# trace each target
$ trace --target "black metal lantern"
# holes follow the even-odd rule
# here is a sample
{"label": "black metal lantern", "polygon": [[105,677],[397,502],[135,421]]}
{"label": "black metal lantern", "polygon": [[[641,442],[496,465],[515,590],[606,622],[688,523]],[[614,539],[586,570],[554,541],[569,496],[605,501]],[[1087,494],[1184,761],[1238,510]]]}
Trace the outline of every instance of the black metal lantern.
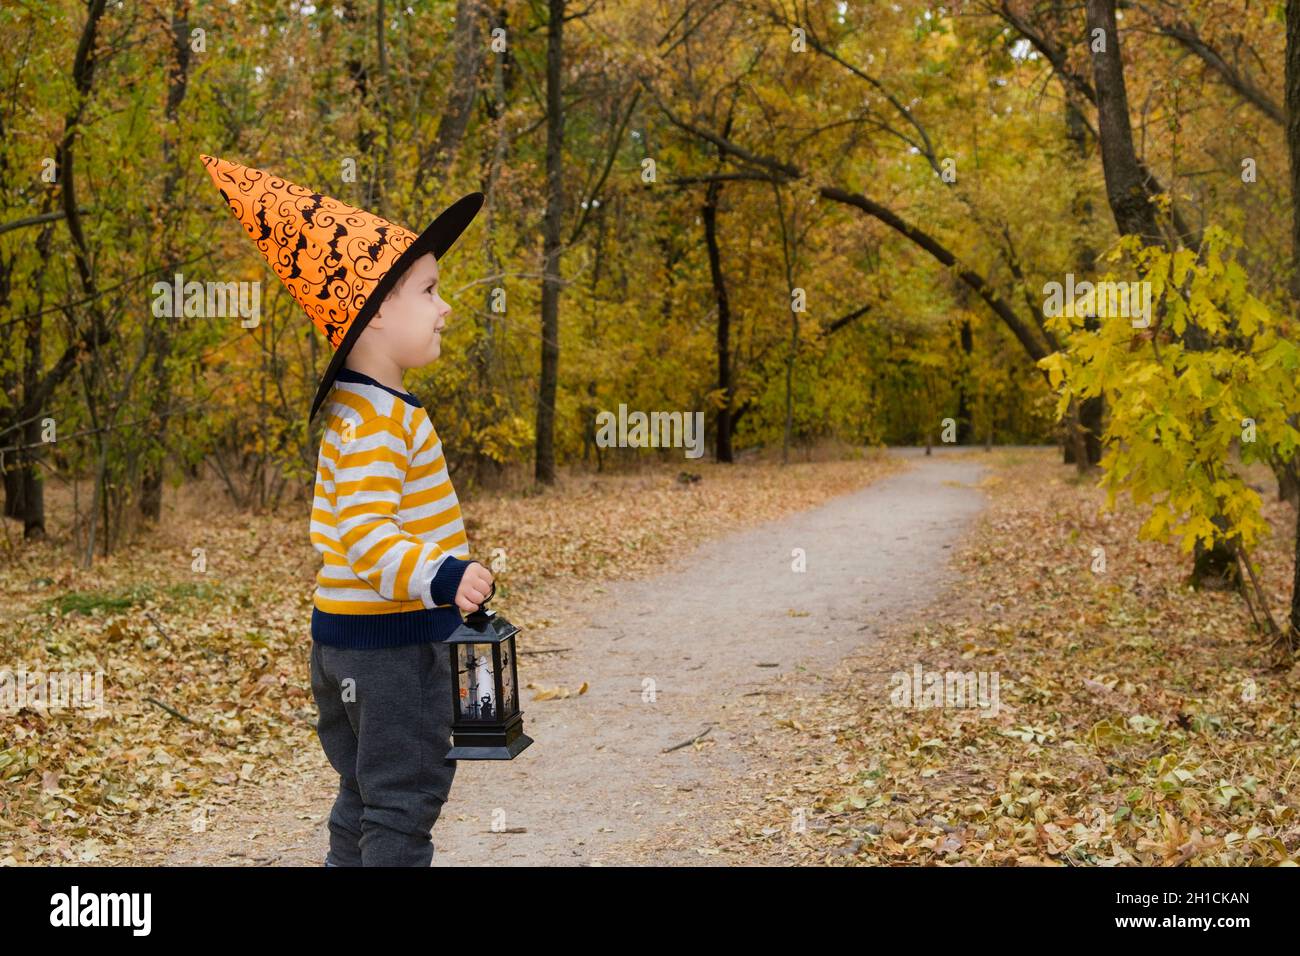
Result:
{"label": "black metal lantern", "polygon": [[454,760],[485,760],[512,759],[534,741],[523,733],[522,712],[519,708],[515,640],[519,629],[485,605],[496,589],[494,581],[491,590],[478,609],[468,615],[463,622],[446,640],[451,656],[453,715],[452,731],[453,745],[446,758]]}

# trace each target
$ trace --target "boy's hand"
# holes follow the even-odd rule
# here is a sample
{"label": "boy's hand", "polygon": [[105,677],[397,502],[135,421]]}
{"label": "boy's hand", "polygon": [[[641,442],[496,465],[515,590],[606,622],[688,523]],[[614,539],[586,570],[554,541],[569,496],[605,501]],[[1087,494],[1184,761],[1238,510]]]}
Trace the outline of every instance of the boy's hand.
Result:
{"label": "boy's hand", "polygon": [[492,590],[493,582],[493,574],[483,565],[475,560],[466,568],[455,596],[455,604],[464,614],[476,611]]}

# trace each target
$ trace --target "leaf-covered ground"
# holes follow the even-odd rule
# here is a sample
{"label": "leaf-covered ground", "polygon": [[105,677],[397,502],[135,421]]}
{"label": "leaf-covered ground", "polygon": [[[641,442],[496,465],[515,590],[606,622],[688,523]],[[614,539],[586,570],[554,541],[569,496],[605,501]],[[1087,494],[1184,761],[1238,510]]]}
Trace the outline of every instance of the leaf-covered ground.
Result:
{"label": "leaf-covered ground", "polygon": [[[1172,545],[1137,542],[1140,514],[1130,505],[1111,515],[1099,512],[1104,495],[1045,451],[994,453],[995,470],[986,481],[992,503],[956,559],[963,581],[935,604],[926,619],[847,659],[812,696],[798,672],[785,679],[792,685],[766,696],[770,730],[752,743],[761,775],[740,786],[726,812],[734,821],[733,835],[711,851],[787,863],[993,865],[1276,865],[1300,860],[1300,714],[1297,709],[1300,668],[1279,669],[1237,595],[1191,591],[1182,584],[1191,560]],[[998,708],[903,707],[891,700],[895,673],[913,675],[916,664],[929,671],[998,673]],[[1276,502],[1271,477],[1258,475],[1275,537],[1257,552],[1276,617],[1284,614],[1292,570],[1293,508]]]}
{"label": "leaf-covered ground", "polygon": [[[0,568],[0,669],[33,673],[102,671],[107,716],[30,706],[0,722],[0,865],[137,862],[131,836],[158,814],[201,828],[212,809],[238,801],[241,783],[281,776],[288,787],[297,762],[318,750],[308,672],[311,594],[319,558],[307,539],[307,505],[253,518],[223,508],[218,489],[189,486],[168,504],[163,525],[88,571],[75,568],[60,519],[71,511],[57,489],[50,488],[51,542],[22,546],[10,526],[9,549]],[[859,488],[903,465],[895,459],[870,454],[862,459],[778,465],[754,460],[732,467],[689,461],[697,480],[680,480],[681,462],[651,466],[636,475],[568,476],[546,494],[482,497],[463,502],[474,558],[495,563],[498,587],[493,603],[524,629],[523,648],[547,645],[548,610],[562,584],[638,576],[658,570],[688,543],[805,508]]]}

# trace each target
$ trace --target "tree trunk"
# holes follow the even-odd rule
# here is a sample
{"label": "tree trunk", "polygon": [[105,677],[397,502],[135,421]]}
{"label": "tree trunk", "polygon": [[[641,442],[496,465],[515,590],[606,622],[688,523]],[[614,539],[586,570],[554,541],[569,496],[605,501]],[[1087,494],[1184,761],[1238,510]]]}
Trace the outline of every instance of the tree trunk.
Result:
{"label": "tree trunk", "polygon": [[[1091,49],[1098,114],[1098,127],[1107,197],[1121,235],[1134,234],[1141,236],[1147,244],[1164,245],[1147,192],[1145,177],[1140,167],[1133,144],[1122,58],[1115,14],[1115,0],[1087,0],[1086,9],[1088,40]],[[1104,40],[1104,50],[1094,48]]]}
{"label": "tree trunk", "polygon": [[21,470],[22,494],[22,516],[25,540],[38,540],[46,538],[45,517],[44,480],[40,470],[36,448],[41,442],[42,422],[38,419],[27,423],[23,430],[23,444],[27,446],[20,454],[20,459],[25,464]]}
{"label": "tree trunk", "polygon": [[956,444],[966,445],[971,443],[974,435],[968,396],[970,371],[972,367],[973,343],[972,329],[969,317],[965,317],[960,328],[960,340],[963,364],[958,382],[958,404],[956,424]]}
{"label": "tree trunk", "polygon": [[[792,208],[790,224],[787,228],[782,199],[779,185],[774,183],[773,188],[781,230],[782,247],[791,323],[791,334],[786,360],[785,395],[785,416],[782,464],[789,462],[789,450],[793,443],[793,385],[794,367],[797,360],[799,340],[799,322],[798,313],[794,308],[794,263],[797,252],[798,235],[797,222],[797,207]],[[729,135],[729,130],[723,135]]]}
{"label": "tree trunk", "polygon": [[98,50],[98,28],[106,9],[106,0],[91,0],[73,66],[73,84],[77,94],[74,104],[65,117],[63,137],[55,153],[56,166],[62,185],[60,195],[65,221],[72,243],[72,256],[83,294],[86,298],[91,328],[89,338],[95,343],[91,354],[94,361],[88,371],[83,364],[80,368],[99,456],[96,478],[95,499],[83,567],[90,567],[93,560],[96,518],[99,508],[104,508],[105,555],[109,545],[110,525],[105,477],[107,472],[107,436],[99,427],[93,383],[99,379],[100,347],[114,336],[102,308],[93,257],[84,233],[76,192],[75,149],[84,112],[92,90]]}
{"label": "tree trunk", "polygon": [[1291,272],[1291,293],[1294,298],[1300,299],[1300,0],[1286,0],[1285,94],[1287,114],[1286,135],[1289,154],[1292,208],[1292,225],[1293,260]]}
{"label": "tree trunk", "polygon": [[[1066,444],[1066,463],[1077,463],[1081,473],[1100,462],[1102,426],[1104,415],[1104,397],[1099,396],[1082,400],[1078,408],[1077,425],[1083,429],[1083,445],[1086,455],[1076,456],[1074,441]],[[1074,197],[1074,214],[1079,220],[1084,238],[1075,254],[1076,268],[1080,276],[1090,276],[1096,268],[1096,252],[1086,237],[1090,236],[1093,219],[1093,206],[1088,189],[1080,188]],[[1066,134],[1073,147],[1075,159],[1081,168],[1085,168],[1090,158],[1088,127],[1078,103],[1071,95],[1066,101]],[[1094,319],[1087,319],[1084,324],[1088,331],[1097,332],[1100,324]]]}
{"label": "tree trunk", "polygon": [[[41,315],[45,301],[45,286],[38,282],[34,303],[22,318],[26,328],[25,354],[20,393],[8,379],[5,385],[10,394],[21,394],[21,399],[8,418],[0,419],[0,445],[30,445],[41,439],[41,410],[49,398],[74,369],[81,350],[81,342],[71,343],[51,370],[42,376],[44,339]],[[37,460],[30,450],[24,449],[4,456],[5,516],[23,521],[25,539],[45,538],[44,482],[37,470]],[[54,222],[48,222],[42,229],[34,244],[38,260],[48,262],[53,239]],[[9,304],[9,277],[6,273],[0,303]],[[37,419],[29,425],[17,425],[29,419]]]}
{"label": "tree trunk", "polygon": [[1066,464],[1075,464],[1078,475],[1085,475],[1088,470],[1088,459],[1087,444],[1081,420],[1080,402],[1076,400],[1071,400],[1066,419],[1065,453],[1064,460]]}
{"label": "tree trunk", "polygon": [[1101,438],[1103,431],[1104,399],[1099,396],[1080,401],[1079,421],[1086,453],[1086,461],[1088,465],[1096,465],[1100,462],[1102,447]]}
{"label": "tree trunk", "polygon": [[[163,452],[160,457],[148,457],[141,482],[139,510],[145,518],[157,522],[161,517],[164,466],[167,456],[166,437],[172,430],[163,425],[173,391],[167,360],[171,353],[176,319],[155,319],[149,329],[152,357],[151,380],[147,409],[151,422],[149,438],[154,450]],[[174,58],[165,111],[166,122],[162,146],[164,167],[167,171],[162,190],[162,208],[168,212],[167,221],[170,225],[176,213],[176,196],[181,176],[177,161],[175,138],[179,108],[186,94],[190,56],[189,2],[175,3],[172,15],[172,50]],[[173,229],[165,227],[163,246],[163,260],[167,267],[162,274],[170,280],[181,256],[176,247]]]}
{"label": "tree trunk", "polygon": [[21,469],[16,462],[16,455],[11,453],[7,458],[3,472],[3,480],[5,495],[3,514],[5,518],[16,519],[22,516],[24,486]]}
{"label": "tree trunk", "polygon": [[1275,460],[1269,463],[1278,482],[1278,500],[1288,502],[1300,509],[1300,455],[1292,457],[1289,461]]}
{"label": "tree trunk", "polygon": [[730,352],[730,310],[725,280],[720,261],[720,251],[717,234],[717,212],[721,183],[715,180],[708,184],[705,202],[701,209],[713,290],[718,311],[716,332],[718,371],[718,386],[724,398],[717,414],[716,458],[718,462],[733,463],[732,432],[734,423],[732,410],[733,394],[733,379]]}
{"label": "tree trunk", "polygon": [[[354,0],[344,0],[341,9],[342,18],[346,26],[345,35],[350,48],[345,58],[345,67],[352,82],[358,107],[364,109],[371,105],[370,74],[364,56],[366,45],[366,34],[361,15]],[[365,170],[357,169],[361,194],[358,206],[388,216],[378,178],[379,171],[375,169],[374,164],[369,164]],[[360,117],[356,130],[356,142],[357,156],[365,161],[371,159],[376,130]]]}
{"label": "tree trunk", "polygon": [[1295,542],[1294,552],[1295,564],[1293,578],[1293,587],[1289,621],[1289,630],[1290,645],[1293,650],[1300,648],[1300,508],[1297,508]]}
{"label": "tree trunk", "polygon": [[535,478],[540,483],[553,484],[555,480],[554,433],[559,351],[558,306],[560,292],[561,228],[563,209],[563,155],[564,120],[562,94],[563,24],[566,0],[548,0],[547,63],[546,73],[547,115],[546,163],[547,195],[543,225],[544,273],[541,302],[541,360],[536,421]]}
{"label": "tree trunk", "polygon": [[[441,179],[454,160],[467,130],[477,90],[479,73],[489,45],[479,34],[479,22],[483,15],[483,0],[457,0],[452,45],[454,52],[453,73],[446,91],[443,108],[432,143],[421,149],[411,193],[419,200],[423,198],[422,189],[427,181],[431,188],[438,188]],[[503,10],[491,25],[505,27],[505,15]],[[498,70],[505,54],[495,54]],[[501,87],[494,82],[494,88],[500,101]]]}
{"label": "tree trunk", "polygon": [[[41,438],[41,417],[20,413],[18,420],[33,419],[11,434],[18,436],[16,443],[24,447],[15,454],[17,499],[15,512],[9,516],[22,519],[25,540],[38,540],[46,538],[44,499],[44,482],[39,472],[34,446]],[[23,375],[23,396],[27,397],[37,393],[43,359],[43,324],[39,314],[28,318]],[[37,250],[43,260],[47,259],[52,241],[52,231],[46,228],[37,239]],[[44,289],[38,296],[37,313],[44,300]]]}
{"label": "tree trunk", "polygon": [[[510,150],[510,138],[505,116],[507,108],[506,76],[509,69],[508,50],[493,53],[491,73],[491,93],[485,99],[485,108],[495,127],[485,162],[487,169],[483,212],[485,241],[484,250],[491,280],[484,289],[484,303],[479,334],[471,347],[470,358],[474,368],[474,380],[482,388],[494,389],[499,355],[500,318],[497,311],[499,295],[504,292],[506,284],[497,244],[497,187]],[[474,449],[473,470],[475,485],[500,478],[503,469],[500,463],[479,446]],[[506,12],[489,13],[489,30],[506,26]],[[500,408],[504,396],[494,393],[482,397],[489,408]],[[469,0],[464,0],[463,5],[476,6]],[[504,306],[508,315],[508,298]]]}
{"label": "tree trunk", "polygon": [[[1286,127],[1291,179],[1293,260],[1291,273],[1293,297],[1300,299],[1300,0],[1286,0],[1286,23],[1285,76],[1287,119]],[[1300,497],[1297,497],[1297,522],[1295,548],[1295,565],[1290,616],[1290,636],[1293,649],[1300,645]],[[1294,479],[1300,470],[1294,457],[1286,472]]]}

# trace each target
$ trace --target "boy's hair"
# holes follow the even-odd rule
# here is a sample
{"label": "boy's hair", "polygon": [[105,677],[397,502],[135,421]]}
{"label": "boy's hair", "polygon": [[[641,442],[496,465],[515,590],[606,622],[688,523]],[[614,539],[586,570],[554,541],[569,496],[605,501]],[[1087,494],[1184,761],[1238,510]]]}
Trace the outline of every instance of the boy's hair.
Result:
{"label": "boy's hair", "polygon": [[408,281],[413,270],[409,265],[399,276],[390,290],[390,294],[395,294],[399,293],[407,281]]}
{"label": "boy's hair", "polygon": [[408,280],[413,270],[411,266],[407,266],[398,277],[390,288],[385,294],[384,298],[387,299],[397,296],[401,291]]}
{"label": "boy's hair", "polygon": [[[410,277],[414,269],[415,262],[412,262],[406,267],[395,281],[393,285],[386,294],[385,298],[399,294]],[[416,261],[420,261],[418,257]]]}

